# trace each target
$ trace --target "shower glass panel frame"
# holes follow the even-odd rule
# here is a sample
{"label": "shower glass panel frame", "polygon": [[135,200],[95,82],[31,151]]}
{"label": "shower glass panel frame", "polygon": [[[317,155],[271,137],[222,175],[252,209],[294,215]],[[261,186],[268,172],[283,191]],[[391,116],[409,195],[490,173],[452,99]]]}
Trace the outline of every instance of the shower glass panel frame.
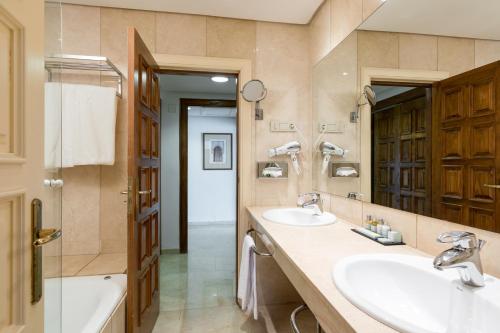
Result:
{"label": "shower glass panel frame", "polygon": [[[62,93],[62,79],[60,75],[52,78],[51,83],[48,83],[48,73],[46,73],[45,82],[46,97],[44,110],[45,114],[44,138],[45,142],[45,161],[44,170],[45,178],[44,187],[42,228],[47,229],[52,228],[62,230],[62,184],[56,181],[62,180],[62,149],[61,140],[55,139],[62,136]],[[62,237],[43,247],[43,267],[44,277],[43,281],[44,323],[44,333],[62,333],[63,285],[63,251]],[[45,1],[45,56],[62,53],[62,3],[58,1]],[[47,99],[48,84],[52,85],[50,90],[55,95]]]}

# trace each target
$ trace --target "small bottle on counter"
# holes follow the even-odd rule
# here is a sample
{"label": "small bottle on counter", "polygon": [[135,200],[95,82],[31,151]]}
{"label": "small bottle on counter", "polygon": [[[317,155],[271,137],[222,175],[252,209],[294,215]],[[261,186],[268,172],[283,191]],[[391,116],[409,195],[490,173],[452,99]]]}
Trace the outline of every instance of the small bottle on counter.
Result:
{"label": "small bottle on counter", "polygon": [[387,224],[384,224],[382,227],[382,231],[381,235],[384,237],[388,237],[388,233],[391,231],[391,227]]}
{"label": "small bottle on counter", "polygon": [[372,218],[372,216],[371,215],[367,215],[365,223],[365,229],[370,230],[371,230]]}
{"label": "small bottle on counter", "polygon": [[377,231],[378,221],[375,219],[373,219],[371,225],[371,231],[377,233]]}
{"label": "small bottle on counter", "polygon": [[376,232],[381,235],[383,235],[383,234],[382,230],[384,225],[384,220],[379,218],[378,223],[376,227]]}

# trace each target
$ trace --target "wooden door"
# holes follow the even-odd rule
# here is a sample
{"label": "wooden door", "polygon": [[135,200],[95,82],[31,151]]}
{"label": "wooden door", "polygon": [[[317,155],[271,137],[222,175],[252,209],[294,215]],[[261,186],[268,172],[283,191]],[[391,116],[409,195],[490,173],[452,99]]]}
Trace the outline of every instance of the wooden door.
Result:
{"label": "wooden door", "polygon": [[373,157],[372,196],[374,203],[423,215],[431,216],[431,159],[430,149],[432,101],[431,96],[431,88],[420,87],[382,101],[373,108]]}
{"label": "wooden door", "polygon": [[129,62],[128,111],[129,131],[128,154],[129,197],[128,210],[128,257],[127,332],[132,333],[138,333],[151,332],[158,316],[159,310],[159,266],[160,244],[159,240],[160,218],[160,108],[159,81],[155,71],[157,67],[156,62],[137,32],[134,28],[129,28],[128,33]]}
{"label": "wooden door", "polygon": [[436,86],[438,94],[433,115],[433,160],[435,161],[433,169],[433,188],[437,194],[434,203],[434,215],[439,218],[478,228],[500,232],[499,209],[499,190],[485,185],[500,185],[500,151],[496,148],[500,148],[500,102],[499,61],[442,81]]}
{"label": "wooden door", "polygon": [[0,0],[0,332],[44,332],[43,299],[32,304],[31,268],[32,262],[31,203],[34,198],[43,198],[44,154],[43,138],[44,106],[44,1],[36,1]]}

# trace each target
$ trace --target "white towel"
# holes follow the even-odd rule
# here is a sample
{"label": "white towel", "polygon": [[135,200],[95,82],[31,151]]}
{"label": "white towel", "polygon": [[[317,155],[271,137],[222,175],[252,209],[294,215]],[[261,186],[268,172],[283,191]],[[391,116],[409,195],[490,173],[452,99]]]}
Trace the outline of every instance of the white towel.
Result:
{"label": "white towel", "polygon": [[242,256],[241,261],[237,295],[240,300],[243,311],[248,315],[252,313],[255,320],[258,319],[257,296],[256,279],[256,258],[253,249],[255,246],[255,242],[251,236],[247,235],[244,239],[242,249]]}
{"label": "white towel", "polygon": [[80,165],[113,165],[115,160],[115,134],[117,103],[116,98],[116,92],[114,88],[91,85],[70,84],[53,82],[54,83],[46,83],[45,115],[45,127],[46,135],[45,150],[46,168],[69,167]]}

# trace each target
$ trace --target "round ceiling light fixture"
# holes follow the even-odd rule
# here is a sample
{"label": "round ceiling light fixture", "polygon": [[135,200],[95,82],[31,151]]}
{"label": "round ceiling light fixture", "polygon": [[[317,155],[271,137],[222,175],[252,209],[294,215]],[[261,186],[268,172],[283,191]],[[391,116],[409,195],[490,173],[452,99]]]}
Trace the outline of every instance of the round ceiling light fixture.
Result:
{"label": "round ceiling light fixture", "polygon": [[219,83],[225,83],[229,81],[229,78],[225,76],[214,76],[212,78],[211,76],[211,80],[214,82]]}

